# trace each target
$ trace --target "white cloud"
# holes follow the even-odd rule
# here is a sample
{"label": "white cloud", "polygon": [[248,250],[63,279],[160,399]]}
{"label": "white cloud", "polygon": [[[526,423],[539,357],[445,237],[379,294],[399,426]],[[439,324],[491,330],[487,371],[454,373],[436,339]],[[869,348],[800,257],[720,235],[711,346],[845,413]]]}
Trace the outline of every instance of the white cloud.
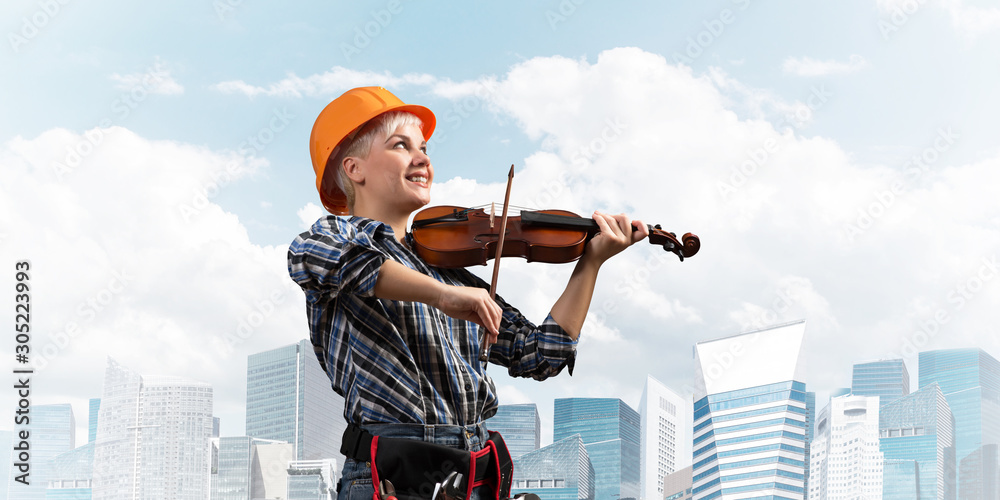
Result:
{"label": "white cloud", "polygon": [[981,7],[967,4],[964,0],[941,0],[951,19],[953,25],[958,32],[972,38],[1000,29],[1000,7]]}
{"label": "white cloud", "polygon": [[1000,7],[981,7],[977,5],[970,5],[966,0],[876,0],[877,7],[884,15],[895,16],[892,21],[896,24],[905,23],[910,17],[914,15],[927,5],[935,5],[941,7],[947,13],[956,32],[967,38],[974,38],[996,30],[1000,29]]}
{"label": "white cloud", "polygon": [[[702,253],[680,264],[675,258],[650,272],[644,288],[621,285],[629,274],[646,266],[654,249],[640,244],[605,265],[591,309],[606,312],[582,341],[574,383],[625,391],[647,372],[680,388],[694,371],[689,346],[698,341],[737,333],[758,317],[777,322],[807,318],[806,362],[821,390],[842,385],[853,361],[895,353],[906,355],[917,327],[935,316],[904,306],[915,296],[951,314],[938,335],[921,344],[922,349],[976,345],[1000,353],[1000,340],[983,335],[992,321],[987,303],[1000,300],[1000,279],[982,284],[960,312],[947,296],[977,275],[977,264],[1000,249],[1000,232],[993,221],[1000,212],[1000,201],[986,191],[1000,180],[1000,158],[944,169],[945,160],[920,173],[902,173],[898,165],[859,165],[834,141],[821,137],[806,138],[772,120],[797,106],[746,86],[716,69],[704,77],[638,49],[615,49],[601,53],[595,62],[555,57],[526,60],[497,81],[489,98],[498,111],[514,118],[528,135],[541,141],[544,149],[521,161],[514,182],[519,205],[542,199],[584,215],[595,209],[628,213],[678,233],[691,231],[702,237]],[[467,197],[447,182],[434,195],[436,204]],[[553,273],[545,278],[548,301],[555,300],[566,276]],[[508,301],[536,306],[536,294],[508,294]],[[474,196],[502,192],[502,185],[474,185]],[[527,272],[511,280],[532,289],[540,278]],[[782,293],[793,296],[787,305],[776,303]]]}
{"label": "white cloud", "polygon": [[[16,138],[0,146],[4,182],[0,186],[0,224],[11,236],[0,249],[4,262],[30,258],[32,269],[32,354],[39,380],[53,381],[31,397],[36,404],[99,396],[107,355],[146,374],[182,375],[211,383],[215,388],[216,412],[229,428],[242,427],[245,383],[242,376],[248,354],[295,342],[307,335],[301,293],[285,272],[285,248],[255,245],[236,216],[216,205],[212,198],[264,164],[259,160],[174,142],[148,140],[120,127],[88,130],[83,135],[56,128],[33,138]],[[67,150],[90,144],[80,161],[61,168]],[[76,407],[77,420],[87,409]],[[101,138],[94,147],[88,138]]]}
{"label": "white cloud", "polygon": [[299,209],[296,213],[301,223],[301,227],[303,230],[307,229],[315,223],[318,219],[326,214],[325,210],[321,207],[311,202],[306,204],[303,208]]}
{"label": "white cloud", "polygon": [[174,95],[183,94],[184,88],[171,75],[170,71],[165,63],[157,59],[151,67],[140,73],[133,73],[122,75],[115,73],[111,75],[110,79],[117,82],[116,88],[122,90],[133,92],[140,90],[149,94]]}
{"label": "white cloud", "polygon": [[387,72],[381,73],[354,70],[337,66],[328,71],[303,78],[291,73],[284,79],[265,87],[252,85],[241,80],[227,81],[213,85],[214,89],[224,93],[243,94],[253,98],[259,95],[282,97],[308,97],[337,95],[350,88],[375,85],[393,88],[409,85],[431,85],[438,79],[428,74],[407,74],[400,77],[394,76]]}
{"label": "white cloud", "polygon": [[853,73],[865,68],[869,65],[868,61],[863,57],[856,54],[852,54],[848,61],[826,60],[822,61],[813,59],[808,57],[797,58],[791,57],[785,60],[783,64],[783,70],[785,73],[807,77],[826,76],[838,74],[844,74]]}

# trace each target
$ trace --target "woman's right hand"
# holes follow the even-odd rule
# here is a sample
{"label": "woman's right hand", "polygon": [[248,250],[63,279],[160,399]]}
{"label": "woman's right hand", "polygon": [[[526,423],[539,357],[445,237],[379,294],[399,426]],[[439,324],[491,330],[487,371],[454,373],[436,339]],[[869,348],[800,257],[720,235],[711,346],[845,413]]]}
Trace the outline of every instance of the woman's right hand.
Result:
{"label": "woman's right hand", "polygon": [[488,334],[486,342],[491,345],[497,341],[500,322],[502,315],[502,309],[490,296],[487,290],[476,287],[456,286],[444,284],[440,284],[441,289],[436,300],[431,305],[437,308],[449,316],[463,320],[472,321],[487,329]]}

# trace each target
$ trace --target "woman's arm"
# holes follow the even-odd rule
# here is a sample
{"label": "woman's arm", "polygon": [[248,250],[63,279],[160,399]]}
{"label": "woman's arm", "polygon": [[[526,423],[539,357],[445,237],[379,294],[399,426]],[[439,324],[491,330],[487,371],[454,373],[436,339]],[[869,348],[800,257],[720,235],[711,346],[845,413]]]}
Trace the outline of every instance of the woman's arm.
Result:
{"label": "woman's arm", "polygon": [[431,277],[423,274],[395,261],[387,260],[381,265],[374,289],[375,296],[382,299],[425,303],[440,310],[449,316],[459,319],[476,322],[488,330],[490,343],[496,341],[502,313],[500,306],[490,298],[488,291],[477,287],[455,286],[442,283]]}
{"label": "woman's arm", "polygon": [[648,234],[648,229],[639,221],[633,221],[638,230],[632,231],[633,222],[623,214],[613,216],[595,212],[594,219],[600,228],[600,232],[588,243],[585,253],[577,263],[564,291],[551,309],[551,316],[574,341],[578,339],[591,302],[599,270],[603,263],[632,244],[645,238]]}

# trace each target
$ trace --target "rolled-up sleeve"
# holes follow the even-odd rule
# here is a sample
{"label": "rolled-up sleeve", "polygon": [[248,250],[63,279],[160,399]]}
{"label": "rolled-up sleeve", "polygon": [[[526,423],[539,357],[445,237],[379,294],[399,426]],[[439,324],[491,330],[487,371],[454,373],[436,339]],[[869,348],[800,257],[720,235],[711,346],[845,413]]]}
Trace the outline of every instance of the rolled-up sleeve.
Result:
{"label": "rolled-up sleeve", "polygon": [[374,226],[367,226],[371,231],[360,230],[341,217],[331,216],[319,220],[307,231],[299,235],[290,245],[287,256],[289,276],[304,289],[307,301],[312,303],[344,293],[367,297],[373,296],[378,273],[387,256],[373,244]]}
{"label": "rolled-up sleeve", "polygon": [[503,309],[503,317],[497,343],[491,347],[490,356],[491,362],[506,366],[510,375],[516,377],[529,377],[539,381],[557,375],[566,367],[571,376],[575,362],[577,342],[555,322],[551,315],[547,316],[544,322],[537,326],[528,320],[516,309],[497,297],[498,302]]}
{"label": "rolled-up sleeve", "polygon": [[498,343],[493,346],[490,357],[496,355],[504,359],[509,375],[519,377],[530,377],[536,380],[542,380],[558,374],[566,367],[571,376],[575,362],[577,341],[573,340],[549,315],[540,326],[509,328],[502,330]]}

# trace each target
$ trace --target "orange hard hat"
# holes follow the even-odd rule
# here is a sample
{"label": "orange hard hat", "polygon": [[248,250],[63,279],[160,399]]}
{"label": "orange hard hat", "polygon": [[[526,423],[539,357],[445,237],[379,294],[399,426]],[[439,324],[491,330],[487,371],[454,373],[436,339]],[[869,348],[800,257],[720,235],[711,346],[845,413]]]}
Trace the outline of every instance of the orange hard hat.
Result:
{"label": "orange hard hat", "polygon": [[422,122],[421,130],[425,140],[429,140],[435,128],[436,118],[428,108],[417,105],[407,105],[394,95],[382,87],[360,87],[349,90],[326,106],[315,121],[310,138],[310,151],[313,167],[316,174],[316,183],[323,206],[332,213],[338,215],[347,215],[349,212],[346,195],[335,182],[328,182],[325,190],[323,181],[324,173],[329,159],[345,139],[354,136],[363,125],[380,114],[391,111],[405,111],[416,115]]}

